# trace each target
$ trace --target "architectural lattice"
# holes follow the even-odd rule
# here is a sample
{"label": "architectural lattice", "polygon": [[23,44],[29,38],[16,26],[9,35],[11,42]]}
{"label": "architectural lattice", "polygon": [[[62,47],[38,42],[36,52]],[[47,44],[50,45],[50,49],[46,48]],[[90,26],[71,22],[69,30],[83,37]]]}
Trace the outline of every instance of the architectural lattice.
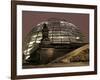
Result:
{"label": "architectural lattice", "polygon": [[28,35],[25,40],[23,44],[23,55],[25,56],[25,60],[29,58],[30,52],[33,48],[33,52],[34,51],[39,47],[39,45],[41,42],[43,34],[42,35],[43,26],[45,23],[48,29],[48,37],[50,40],[50,44],[63,44],[78,43],[83,43],[83,38],[82,34],[77,26],[75,26],[75,25],[64,20],[54,19],[50,19],[46,21],[44,21],[38,24],[34,27],[33,28]]}

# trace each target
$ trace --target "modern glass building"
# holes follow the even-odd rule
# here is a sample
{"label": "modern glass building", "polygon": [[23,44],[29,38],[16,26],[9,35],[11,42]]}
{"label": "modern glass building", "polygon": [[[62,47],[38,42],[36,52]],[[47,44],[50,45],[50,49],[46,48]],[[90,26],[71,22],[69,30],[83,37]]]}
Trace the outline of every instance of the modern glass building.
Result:
{"label": "modern glass building", "polygon": [[[40,49],[41,44],[43,46],[44,44],[44,48],[46,46],[52,45],[50,44],[63,45],[61,46],[66,45],[75,44],[79,44],[83,43],[83,36],[81,32],[80,31],[79,27],[75,26],[75,25],[64,20],[54,19],[50,19],[46,21],[44,21],[38,24],[34,27],[33,28],[27,36],[23,44],[23,54],[24,58],[23,56],[23,61],[27,61],[29,59],[31,52],[35,52],[39,47]],[[44,27],[45,25],[45,29]],[[44,38],[46,39],[43,39]]]}

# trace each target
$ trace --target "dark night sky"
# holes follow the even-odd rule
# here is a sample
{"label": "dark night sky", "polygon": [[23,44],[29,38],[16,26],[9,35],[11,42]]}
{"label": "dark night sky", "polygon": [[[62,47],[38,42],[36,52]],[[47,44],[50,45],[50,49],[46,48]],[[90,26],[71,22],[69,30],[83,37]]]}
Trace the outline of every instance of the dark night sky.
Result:
{"label": "dark night sky", "polygon": [[87,14],[80,14],[76,13],[78,14],[74,13],[62,13],[48,12],[41,12],[27,11],[23,11],[22,14],[22,29],[23,27],[22,34],[24,40],[25,37],[34,26],[43,21],[45,21],[49,19],[50,18],[57,18],[63,20],[61,19],[65,19],[68,23],[69,22],[79,27],[82,33],[85,37],[85,38],[84,42],[88,42],[89,32],[89,15]]}

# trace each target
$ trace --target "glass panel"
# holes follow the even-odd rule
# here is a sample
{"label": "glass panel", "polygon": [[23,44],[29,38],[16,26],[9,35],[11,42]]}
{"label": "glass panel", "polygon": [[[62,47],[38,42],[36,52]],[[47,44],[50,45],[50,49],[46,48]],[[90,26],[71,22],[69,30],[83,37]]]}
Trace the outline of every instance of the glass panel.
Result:
{"label": "glass panel", "polygon": [[42,29],[42,25],[41,24],[38,28],[37,26],[37,31],[41,31]]}
{"label": "glass panel", "polygon": [[32,41],[35,41],[36,38],[31,38]]}
{"label": "glass panel", "polygon": [[49,34],[52,34],[52,31],[50,29]]}
{"label": "glass panel", "polygon": [[41,41],[37,40],[36,43],[41,43]]}
{"label": "glass panel", "polygon": [[54,38],[53,36],[53,42],[61,42],[61,38],[57,37]]}
{"label": "glass panel", "polygon": [[51,43],[57,43],[58,44],[59,43],[60,45],[61,41],[54,41]]}
{"label": "glass panel", "polygon": [[62,39],[62,43],[64,41],[70,41],[69,38],[70,37],[63,37]]}
{"label": "glass panel", "polygon": [[35,41],[31,41],[30,43],[29,41],[29,45],[33,44]]}
{"label": "glass panel", "polygon": [[60,36],[60,33],[56,34],[58,33],[52,35],[55,36]]}
{"label": "glass panel", "polygon": [[28,47],[32,47],[32,46],[35,42],[36,41],[32,41],[28,43]]}
{"label": "glass panel", "polygon": [[49,34],[49,38],[52,38],[52,34]]}
{"label": "glass panel", "polygon": [[61,34],[65,34],[67,32],[62,30],[60,32]]}
{"label": "glass panel", "polygon": [[72,42],[76,42],[76,40],[74,36],[70,36],[70,41]]}
{"label": "glass panel", "polygon": [[60,36],[60,31],[53,31],[53,33],[52,31],[53,35],[59,34]]}
{"label": "glass panel", "polygon": [[38,32],[38,36],[42,36],[42,32]]}
{"label": "glass panel", "polygon": [[37,33],[32,33],[34,34],[30,37],[32,38],[36,38],[37,37]]}
{"label": "glass panel", "polygon": [[41,38],[43,37],[37,37],[36,41],[39,40],[43,39]]}

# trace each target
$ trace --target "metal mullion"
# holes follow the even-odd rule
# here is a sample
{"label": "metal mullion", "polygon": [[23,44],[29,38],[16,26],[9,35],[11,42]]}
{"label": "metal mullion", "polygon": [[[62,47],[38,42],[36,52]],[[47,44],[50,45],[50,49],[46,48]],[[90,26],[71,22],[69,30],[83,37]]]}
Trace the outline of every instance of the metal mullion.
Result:
{"label": "metal mullion", "polygon": [[[67,33],[67,35],[70,43],[70,41],[71,41],[69,37],[69,33]],[[68,26],[66,31],[68,32]]]}
{"label": "metal mullion", "polygon": [[53,35],[54,27],[52,26],[53,27],[52,30],[53,28],[52,33],[52,43],[53,41]]}
{"label": "metal mullion", "polygon": [[[61,25],[59,23],[60,33],[60,37],[61,35]],[[61,39],[61,45],[62,43],[62,37]]]}

